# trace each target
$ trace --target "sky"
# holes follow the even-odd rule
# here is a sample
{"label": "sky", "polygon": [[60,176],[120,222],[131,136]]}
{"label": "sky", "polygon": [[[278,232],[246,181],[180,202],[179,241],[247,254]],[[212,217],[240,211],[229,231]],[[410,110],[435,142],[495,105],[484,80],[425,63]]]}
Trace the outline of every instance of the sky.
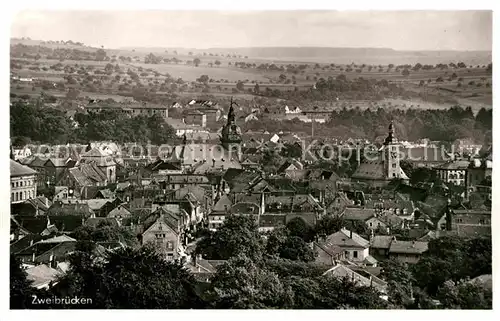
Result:
{"label": "sky", "polygon": [[134,47],[208,48],[223,47],[296,47],[300,46],[333,47],[364,47],[391,48],[397,50],[492,50],[492,11],[228,11],[22,11],[15,17],[11,29],[11,37],[27,37],[38,40],[72,40],[95,46],[103,46],[107,48]]}

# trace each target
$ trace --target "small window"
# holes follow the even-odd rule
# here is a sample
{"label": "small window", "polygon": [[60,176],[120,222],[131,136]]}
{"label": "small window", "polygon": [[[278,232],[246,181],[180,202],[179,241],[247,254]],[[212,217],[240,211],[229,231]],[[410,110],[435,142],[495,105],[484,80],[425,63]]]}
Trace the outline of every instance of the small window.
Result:
{"label": "small window", "polygon": [[353,256],[354,258],[358,258],[358,251],[353,251]]}
{"label": "small window", "polygon": [[345,257],[348,258],[349,258],[349,251],[345,251]]}
{"label": "small window", "polygon": [[461,218],[457,218],[456,222],[457,220],[457,223],[462,223],[463,222]]}
{"label": "small window", "polygon": [[392,176],[395,177],[396,175],[394,172]]}
{"label": "small window", "polygon": [[369,226],[372,227],[373,223],[371,222],[370,221]]}

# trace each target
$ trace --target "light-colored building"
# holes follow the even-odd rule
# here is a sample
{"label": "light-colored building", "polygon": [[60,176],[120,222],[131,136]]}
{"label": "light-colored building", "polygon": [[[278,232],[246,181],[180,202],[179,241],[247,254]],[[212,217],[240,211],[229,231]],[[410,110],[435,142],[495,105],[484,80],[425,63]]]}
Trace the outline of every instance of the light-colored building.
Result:
{"label": "light-colored building", "polygon": [[466,172],[469,165],[469,161],[465,160],[458,160],[456,161],[452,161],[445,164],[436,168],[435,168],[437,175],[442,181],[453,184],[459,186],[465,186],[466,178]]}
{"label": "light-colored building", "polygon": [[99,113],[105,111],[115,111],[132,116],[151,116],[158,115],[166,119],[168,116],[168,106],[161,105],[147,104],[119,104],[113,105],[101,103],[91,104],[85,107],[85,111],[92,113]]}
{"label": "light-colored building", "polygon": [[11,203],[18,203],[28,199],[36,198],[37,194],[37,181],[36,183],[37,172],[29,167],[22,165],[11,159],[10,162],[11,193]]}
{"label": "light-colored building", "polygon": [[369,257],[369,241],[363,238],[356,233],[355,233],[344,228],[339,231],[333,234],[329,235],[323,243],[328,244],[332,246],[337,246],[343,250],[345,259],[350,260],[354,262],[362,262]]}

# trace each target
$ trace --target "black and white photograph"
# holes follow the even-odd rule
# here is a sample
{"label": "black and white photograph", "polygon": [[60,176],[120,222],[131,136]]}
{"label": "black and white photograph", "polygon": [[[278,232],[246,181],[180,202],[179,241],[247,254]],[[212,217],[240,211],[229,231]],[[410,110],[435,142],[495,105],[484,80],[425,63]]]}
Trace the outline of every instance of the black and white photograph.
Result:
{"label": "black and white photograph", "polygon": [[5,113],[5,162],[9,148],[10,189],[5,189],[4,227],[9,233],[9,310],[398,310],[493,310],[492,184],[493,151],[493,10],[341,10],[331,9],[297,10],[289,6],[279,10],[122,9],[117,4],[114,10],[66,9],[25,9],[12,16],[9,41],[10,83],[1,83],[10,98]]}

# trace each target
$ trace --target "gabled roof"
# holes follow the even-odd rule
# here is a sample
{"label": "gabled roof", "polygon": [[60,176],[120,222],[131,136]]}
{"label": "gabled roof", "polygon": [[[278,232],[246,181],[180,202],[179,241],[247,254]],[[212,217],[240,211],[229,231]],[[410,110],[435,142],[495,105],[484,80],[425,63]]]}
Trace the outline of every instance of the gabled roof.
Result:
{"label": "gabled roof", "polygon": [[[343,228],[341,230],[333,234],[329,235],[326,239],[326,241],[332,243],[330,244],[336,245],[342,247],[358,247],[369,248],[369,241],[363,238],[356,233]],[[352,238],[351,236],[352,233]]]}
{"label": "gabled roof", "polygon": [[37,174],[38,173],[34,170],[11,159],[10,160],[10,177],[33,175]]}
{"label": "gabled roof", "polygon": [[225,212],[229,210],[232,206],[233,205],[232,202],[228,196],[229,195],[223,195],[217,202],[212,209],[212,212]]}
{"label": "gabled roof", "polygon": [[337,245],[334,244],[330,241],[326,241],[322,242],[315,242],[314,245],[332,257],[337,255],[343,253],[343,249]]}
{"label": "gabled roof", "polygon": [[383,162],[380,160],[375,160],[373,161],[363,161],[356,170],[352,177],[354,179],[361,179],[382,180],[386,179],[385,172]]}
{"label": "gabled roof", "polygon": [[426,251],[428,250],[428,242],[416,241],[392,241],[389,249],[389,253],[417,254],[421,254]]}
{"label": "gabled roof", "polygon": [[390,245],[394,237],[390,235],[375,235],[371,241],[370,246],[371,248],[382,249],[387,249],[387,251],[390,247]]}
{"label": "gabled roof", "polygon": [[[358,272],[352,270],[346,266],[341,264],[337,264],[337,265],[322,274],[326,276],[331,276],[342,279],[346,278],[353,281],[360,286],[372,287],[376,288],[379,292],[386,292],[387,287],[387,283],[379,279],[372,275],[370,275],[372,278],[364,276]],[[370,273],[365,273],[368,275]]]}
{"label": "gabled roof", "polygon": [[154,224],[159,220],[164,223],[175,232],[179,234],[182,224],[184,224],[183,219],[180,215],[167,210],[161,206],[154,212],[149,215],[144,221],[143,226],[143,230],[146,231]]}
{"label": "gabled roof", "polygon": [[12,218],[20,227],[26,230],[31,233],[35,234],[39,234],[43,232],[47,227],[48,223],[47,217],[45,216],[36,217],[30,216],[17,216],[16,214],[16,216]]}
{"label": "gabled roof", "polygon": [[10,244],[10,252],[11,254],[15,254],[31,246],[32,244],[31,242],[35,243],[42,239],[42,236],[38,234],[29,234],[24,237]]}
{"label": "gabled roof", "polygon": [[32,286],[38,288],[48,285],[51,281],[55,281],[62,273],[57,270],[52,268],[45,264],[41,264],[27,269],[26,271],[27,275],[27,279],[33,281]]}
{"label": "gabled roof", "polygon": [[72,242],[76,242],[77,240],[65,235],[60,235],[62,236],[55,236],[55,237],[39,241],[38,243],[53,243]]}
{"label": "gabled roof", "polygon": [[372,217],[376,214],[376,209],[364,208],[347,207],[344,211],[343,216],[342,216],[344,220],[354,220],[365,221]]}

